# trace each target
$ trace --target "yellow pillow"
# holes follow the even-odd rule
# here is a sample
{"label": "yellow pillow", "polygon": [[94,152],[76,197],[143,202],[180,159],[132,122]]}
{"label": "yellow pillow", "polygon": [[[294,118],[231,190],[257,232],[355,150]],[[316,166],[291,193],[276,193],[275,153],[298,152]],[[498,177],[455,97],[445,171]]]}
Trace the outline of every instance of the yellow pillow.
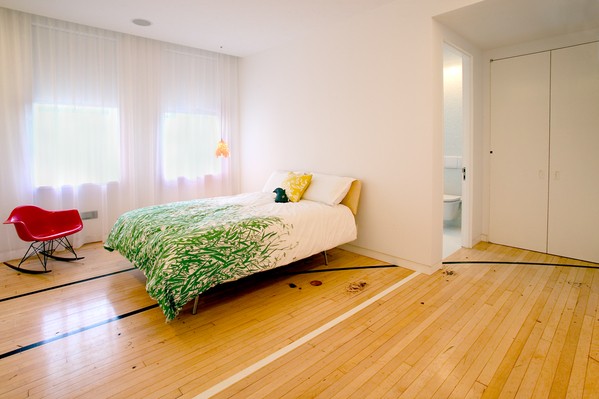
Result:
{"label": "yellow pillow", "polygon": [[299,201],[311,182],[312,176],[311,174],[297,174],[293,172],[289,172],[287,178],[281,183],[281,187],[284,188],[288,197],[291,202],[297,202]]}

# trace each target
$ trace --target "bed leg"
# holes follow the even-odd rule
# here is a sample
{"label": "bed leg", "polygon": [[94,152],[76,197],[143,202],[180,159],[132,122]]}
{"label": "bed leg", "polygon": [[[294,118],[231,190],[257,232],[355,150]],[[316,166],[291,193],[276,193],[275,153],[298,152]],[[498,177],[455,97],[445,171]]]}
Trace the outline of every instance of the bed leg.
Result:
{"label": "bed leg", "polygon": [[199,295],[195,297],[192,313],[193,315],[197,314],[197,307],[199,300]]}
{"label": "bed leg", "polygon": [[324,251],[323,252],[325,263],[325,265],[328,265],[328,259],[327,252],[326,250]]}

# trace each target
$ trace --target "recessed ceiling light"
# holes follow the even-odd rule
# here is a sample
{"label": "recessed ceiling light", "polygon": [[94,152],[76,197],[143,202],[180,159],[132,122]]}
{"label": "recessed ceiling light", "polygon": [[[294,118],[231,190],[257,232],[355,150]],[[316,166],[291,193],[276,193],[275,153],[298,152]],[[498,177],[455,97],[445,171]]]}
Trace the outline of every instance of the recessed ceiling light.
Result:
{"label": "recessed ceiling light", "polygon": [[145,19],[133,19],[132,22],[133,23],[139,26],[150,26],[152,23],[149,21]]}

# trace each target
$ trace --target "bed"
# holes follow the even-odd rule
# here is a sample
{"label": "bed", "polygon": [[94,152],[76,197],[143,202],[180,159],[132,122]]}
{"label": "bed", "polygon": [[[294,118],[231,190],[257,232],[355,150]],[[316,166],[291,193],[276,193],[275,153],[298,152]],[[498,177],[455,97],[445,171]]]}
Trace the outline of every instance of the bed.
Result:
{"label": "bed", "polygon": [[[202,293],[219,284],[239,279],[255,273],[286,265],[357,239],[356,216],[362,182],[352,178],[314,173],[301,173],[277,170],[271,174],[262,191],[231,196],[192,200],[140,208],[125,213],[118,218],[104,244],[106,250],[119,252],[147,276],[146,289],[149,295],[158,302],[168,321],[174,319],[184,306]],[[286,203],[275,202],[274,190],[282,186],[290,195],[291,201]],[[308,184],[300,188],[296,183],[298,177],[305,180],[309,175]],[[297,196],[297,189],[303,192]]]}

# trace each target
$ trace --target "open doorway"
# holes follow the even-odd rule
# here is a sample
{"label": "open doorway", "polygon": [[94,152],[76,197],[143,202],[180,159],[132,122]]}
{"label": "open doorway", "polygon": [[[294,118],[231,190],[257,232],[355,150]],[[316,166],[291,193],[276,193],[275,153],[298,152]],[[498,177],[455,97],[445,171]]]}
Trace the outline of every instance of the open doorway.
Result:
{"label": "open doorway", "polygon": [[443,259],[459,249],[465,244],[469,242],[470,226],[469,212],[470,206],[470,191],[469,187],[470,171],[470,158],[469,154],[471,129],[471,73],[470,56],[453,46],[445,43],[443,50],[443,81],[444,103],[444,182]]}

